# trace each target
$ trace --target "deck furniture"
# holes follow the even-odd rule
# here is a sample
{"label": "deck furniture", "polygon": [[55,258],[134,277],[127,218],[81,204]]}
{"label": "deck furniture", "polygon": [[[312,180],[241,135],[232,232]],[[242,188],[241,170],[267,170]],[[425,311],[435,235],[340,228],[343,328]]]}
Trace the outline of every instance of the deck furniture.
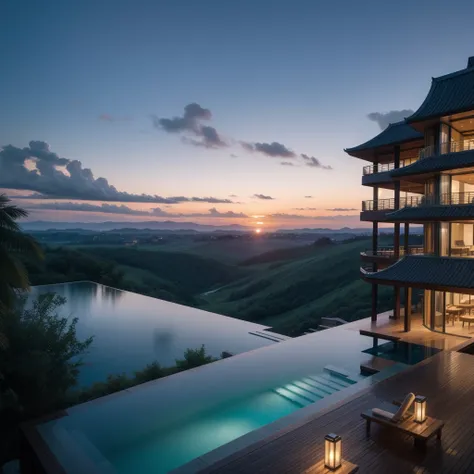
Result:
{"label": "deck furniture", "polygon": [[467,321],[468,325],[468,329],[470,329],[470,324],[473,323],[474,323],[474,316],[468,315],[462,315],[464,316],[460,316],[460,320],[462,323],[462,327],[464,327],[464,325]]}
{"label": "deck furniture", "polygon": [[473,308],[474,310],[474,303],[460,303],[456,305],[456,306],[463,309],[468,310],[468,311],[470,315]]}
{"label": "deck furniture", "polygon": [[[370,435],[371,422],[374,422],[397,431],[407,434],[413,437],[415,447],[424,448],[428,440],[436,435],[438,440],[441,440],[442,429],[444,425],[444,421],[429,417],[422,423],[418,423],[414,421],[413,413],[410,409],[415,397],[409,393],[400,406],[388,404],[382,409],[377,408],[363,412],[361,415],[366,421],[366,429],[367,435]],[[394,412],[395,407],[399,409]]]}
{"label": "deck furniture", "polygon": [[459,307],[451,304],[450,304],[446,306],[447,321],[448,323],[451,318],[452,322],[453,327],[456,317],[458,317],[464,312],[464,308]]}

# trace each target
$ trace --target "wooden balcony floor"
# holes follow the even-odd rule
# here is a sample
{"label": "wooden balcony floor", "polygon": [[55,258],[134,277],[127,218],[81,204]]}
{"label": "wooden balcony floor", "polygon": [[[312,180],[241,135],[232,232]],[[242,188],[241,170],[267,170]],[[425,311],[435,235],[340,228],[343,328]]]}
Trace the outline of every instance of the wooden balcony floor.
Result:
{"label": "wooden balcony floor", "polygon": [[397,336],[404,341],[445,350],[451,350],[469,341],[465,337],[474,337],[474,324],[472,324],[470,330],[466,327],[462,330],[462,324],[458,321],[455,322],[455,326],[448,325],[447,329],[454,334],[445,334],[432,331],[423,326],[422,321],[422,315],[419,313],[412,314],[411,332],[404,332],[404,323],[403,318],[396,320],[388,318],[394,311],[390,311],[379,314],[376,322],[372,322],[369,318],[350,323],[345,327],[349,329],[370,331],[374,333],[382,335]]}
{"label": "wooden balcony floor", "polygon": [[[261,442],[231,456],[202,471],[206,473],[236,474],[251,473],[291,474],[305,472],[316,472],[311,468],[323,458],[324,435],[333,431],[343,437],[343,458],[358,465],[361,473],[431,473],[474,473],[474,450],[472,444],[474,437],[474,366],[474,356],[451,351],[444,351],[407,370],[370,387],[352,398],[319,413],[295,426],[290,427]],[[425,452],[415,449],[411,438],[373,424],[370,437],[366,437],[365,422],[360,415],[364,410],[379,406],[383,402],[403,397],[409,390],[428,397],[427,412],[429,416],[441,419],[446,422],[441,443],[431,439]]]}

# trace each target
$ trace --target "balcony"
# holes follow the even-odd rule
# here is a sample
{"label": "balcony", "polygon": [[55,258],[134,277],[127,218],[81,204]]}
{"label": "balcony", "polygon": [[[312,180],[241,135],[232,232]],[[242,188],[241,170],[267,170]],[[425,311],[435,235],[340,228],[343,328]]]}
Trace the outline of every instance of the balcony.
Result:
{"label": "balcony", "polygon": [[[370,200],[362,201],[362,212],[371,211],[395,211],[395,198],[388,198],[386,199]],[[426,203],[425,196],[411,196],[413,197],[400,198],[400,208],[409,207],[416,207]]]}
{"label": "balcony", "polygon": [[[370,165],[363,167],[362,185],[369,185],[385,183],[392,181],[391,171],[395,170],[395,162],[387,163]],[[412,159],[400,160],[400,168],[413,164],[419,158],[410,158]]]}
{"label": "balcony", "polygon": [[420,175],[428,173],[443,171],[454,169],[460,169],[474,166],[474,138],[440,144],[439,149],[433,146],[426,147],[420,150],[418,160],[411,164],[402,168],[394,169],[389,173],[392,178]]}
{"label": "balcony", "polygon": [[379,270],[393,264],[396,261],[406,255],[419,255],[424,254],[424,250],[423,246],[409,246],[407,254],[404,247],[399,247],[399,254],[398,259],[395,255],[394,246],[389,247],[383,247],[379,248],[375,251],[371,250],[366,250],[360,253],[362,263],[361,267],[368,271],[372,271],[372,264],[377,264]]}

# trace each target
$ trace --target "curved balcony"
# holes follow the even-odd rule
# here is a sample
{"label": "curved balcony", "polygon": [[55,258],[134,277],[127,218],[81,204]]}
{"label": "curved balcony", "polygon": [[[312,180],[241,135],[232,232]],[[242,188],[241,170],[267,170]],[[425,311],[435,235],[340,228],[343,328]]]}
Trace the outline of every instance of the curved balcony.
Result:
{"label": "curved balcony", "polygon": [[364,268],[360,269],[361,276],[366,282],[385,285],[396,286],[409,286],[415,288],[474,294],[474,258],[461,258],[443,257],[428,255],[410,255],[401,259],[390,266],[377,272],[369,271]]}
{"label": "curved balcony", "polygon": [[438,149],[433,146],[426,147],[420,150],[419,159],[410,165],[390,171],[390,176],[394,178],[418,175],[454,169],[460,169],[474,166],[474,138],[440,144]]}
{"label": "curved balcony", "polygon": [[416,196],[400,198],[399,210],[395,209],[395,198],[362,201],[361,221],[367,221],[384,220],[388,222],[412,222],[435,221],[470,220],[474,220],[474,192],[457,192],[455,193],[444,193],[439,198],[436,196]]}
{"label": "curved balcony", "polygon": [[363,263],[361,267],[372,272],[372,268],[371,264],[377,264],[378,269],[384,268],[395,263],[399,259],[407,255],[417,255],[424,254],[424,247],[419,245],[417,246],[409,246],[407,254],[404,247],[399,247],[399,253],[398,258],[395,254],[394,247],[383,247],[379,248],[375,251],[371,250],[366,250],[360,253],[361,260]]}
{"label": "curved balcony", "polygon": [[[365,166],[363,168],[362,185],[366,185],[379,184],[389,182],[392,180],[391,171],[395,170],[395,162],[389,163],[377,164]],[[413,164],[418,158],[412,159],[400,160],[400,168]]]}

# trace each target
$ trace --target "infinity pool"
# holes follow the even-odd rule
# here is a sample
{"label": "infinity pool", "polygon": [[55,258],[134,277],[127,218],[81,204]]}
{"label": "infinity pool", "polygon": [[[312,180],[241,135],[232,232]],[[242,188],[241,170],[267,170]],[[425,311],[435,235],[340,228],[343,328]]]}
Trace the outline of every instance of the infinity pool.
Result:
{"label": "infinity pool", "polygon": [[86,386],[105,379],[109,374],[128,373],[144,368],[148,364],[156,360],[163,366],[175,365],[175,359],[182,358],[186,348],[196,349],[204,344],[208,353],[218,358],[224,350],[236,354],[276,343],[268,339],[250,334],[250,332],[262,331],[268,327],[188,307],[90,282],[77,282],[63,284],[39,286],[32,288],[32,297],[42,293],[53,292],[65,297],[68,301],[59,311],[63,316],[78,317],[77,333],[81,340],[94,335],[94,341],[88,353],[83,358],[85,364],[81,369],[79,380],[80,386]]}
{"label": "infinity pool", "polygon": [[[35,291],[55,291],[69,298],[67,311],[79,317],[78,330],[81,336],[97,335],[81,375],[83,383],[99,380],[109,373],[138,369],[156,358],[162,363],[171,363],[182,354],[187,347],[197,347],[204,342],[212,355],[218,355],[225,350],[240,354],[191,370],[153,381],[67,409],[62,417],[36,425],[36,429],[67,474],[99,473],[110,474],[159,474],[183,467],[187,473],[194,472],[187,463],[197,463],[196,467],[204,468],[222,457],[251,444],[301,418],[315,413],[327,406],[416,363],[413,354],[422,354],[424,358],[434,354],[421,346],[408,345],[402,349],[412,356],[372,377],[363,378],[360,374],[360,365],[371,351],[372,339],[361,335],[349,324],[276,343],[250,334],[265,327],[89,283],[38,287]],[[400,353],[395,356],[384,343],[375,355],[401,358]]]}

